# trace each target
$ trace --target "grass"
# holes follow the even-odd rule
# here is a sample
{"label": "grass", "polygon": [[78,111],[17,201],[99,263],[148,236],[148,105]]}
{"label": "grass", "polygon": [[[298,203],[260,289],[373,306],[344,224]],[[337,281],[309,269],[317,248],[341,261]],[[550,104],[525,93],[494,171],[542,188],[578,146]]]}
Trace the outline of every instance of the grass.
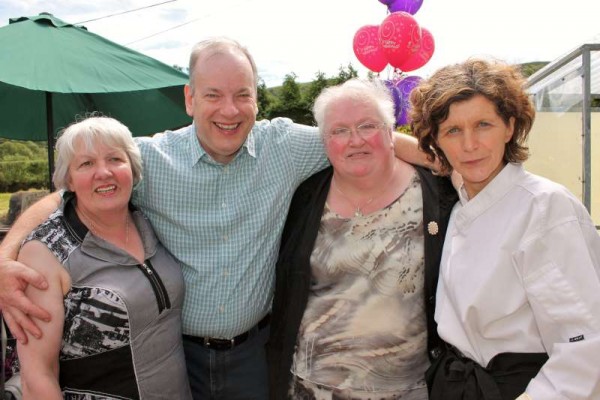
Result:
{"label": "grass", "polygon": [[9,203],[10,197],[12,193],[0,193],[0,221],[6,220],[5,219],[9,209]]}

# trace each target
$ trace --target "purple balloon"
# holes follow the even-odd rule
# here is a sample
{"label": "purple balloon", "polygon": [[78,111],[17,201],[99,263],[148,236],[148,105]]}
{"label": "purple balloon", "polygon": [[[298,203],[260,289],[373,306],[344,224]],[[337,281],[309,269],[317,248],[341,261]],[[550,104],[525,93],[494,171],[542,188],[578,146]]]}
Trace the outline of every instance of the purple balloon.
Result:
{"label": "purple balloon", "polygon": [[407,76],[396,82],[396,86],[400,93],[402,100],[406,99],[407,101],[411,91],[419,84],[422,78],[418,76]]}
{"label": "purple balloon", "polygon": [[389,89],[394,103],[394,114],[397,119],[398,114],[400,110],[401,102],[401,96],[399,91],[396,85],[397,82],[394,80],[384,80],[384,82],[385,86]]}
{"label": "purple balloon", "polygon": [[396,0],[379,0],[380,2],[381,3],[385,5],[389,5],[395,1]]}
{"label": "purple balloon", "polygon": [[422,6],[423,0],[394,0],[388,4],[388,9],[390,13],[402,11],[414,15],[420,8]]}
{"label": "purple balloon", "polygon": [[410,106],[409,96],[411,92],[420,82],[423,78],[416,76],[406,76],[401,80],[396,83],[396,87],[400,95],[400,103],[399,110],[396,114],[396,121],[397,125],[406,125],[408,122],[408,114]]}
{"label": "purple balloon", "polygon": [[407,104],[402,104],[401,108],[398,113],[396,117],[396,122],[397,126],[400,126],[408,124],[408,115],[409,107],[410,107],[409,103],[405,103]]}

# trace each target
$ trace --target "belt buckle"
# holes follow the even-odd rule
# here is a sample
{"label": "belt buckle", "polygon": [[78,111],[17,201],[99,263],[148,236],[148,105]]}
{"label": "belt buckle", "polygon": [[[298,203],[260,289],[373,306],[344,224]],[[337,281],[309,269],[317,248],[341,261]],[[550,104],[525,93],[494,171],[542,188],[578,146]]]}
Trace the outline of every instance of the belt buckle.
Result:
{"label": "belt buckle", "polygon": [[203,337],[203,345],[208,348],[213,348],[218,350],[227,349],[228,346],[229,350],[235,346],[235,338],[229,339],[219,339],[207,337]]}

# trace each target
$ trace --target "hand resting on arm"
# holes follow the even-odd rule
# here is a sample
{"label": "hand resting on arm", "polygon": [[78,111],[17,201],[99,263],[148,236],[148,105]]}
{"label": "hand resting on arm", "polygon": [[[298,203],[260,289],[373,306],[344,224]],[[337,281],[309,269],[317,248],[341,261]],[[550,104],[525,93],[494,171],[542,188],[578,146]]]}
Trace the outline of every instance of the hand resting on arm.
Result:
{"label": "hand resting on arm", "polygon": [[32,319],[33,317],[46,321],[50,321],[50,314],[44,309],[33,303],[25,294],[25,290],[29,284],[41,290],[47,289],[48,284],[42,275],[25,265],[16,261],[21,243],[34,228],[45,220],[60,204],[60,194],[52,193],[31,206],[16,221],[0,245],[0,309],[13,336],[22,343],[27,343],[27,333],[31,334],[37,338],[41,338],[42,332]]}

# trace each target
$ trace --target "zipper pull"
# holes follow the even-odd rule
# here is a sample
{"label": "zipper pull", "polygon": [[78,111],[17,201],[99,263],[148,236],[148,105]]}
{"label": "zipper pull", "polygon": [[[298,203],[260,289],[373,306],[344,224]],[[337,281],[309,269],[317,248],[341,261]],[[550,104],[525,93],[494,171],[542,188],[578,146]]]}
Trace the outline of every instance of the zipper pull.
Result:
{"label": "zipper pull", "polygon": [[153,271],[152,273],[152,270],[144,263],[140,265],[146,270],[146,272],[150,275],[152,275]]}

